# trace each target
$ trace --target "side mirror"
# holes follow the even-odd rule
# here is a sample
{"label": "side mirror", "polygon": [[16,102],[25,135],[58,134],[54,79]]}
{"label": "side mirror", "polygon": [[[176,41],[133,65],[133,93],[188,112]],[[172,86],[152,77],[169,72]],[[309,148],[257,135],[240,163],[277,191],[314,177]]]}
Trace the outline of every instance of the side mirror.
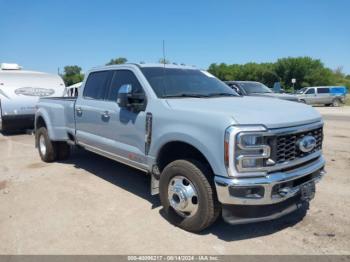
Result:
{"label": "side mirror", "polygon": [[117,104],[118,104],[120,108],[126,108],[130,106],[129,103],[129,98],[132,94],[132,85],[130,84],[126,84],[121,86],[118,92],[117,100]]}
{"label": "side mirror", "polygon": [[135,112],[137,112],[145,110],[146,104],[145,94],[143,92],[139,93],[136,92],[131,84],[126,84],[121,86],[118,92],[117,103],[118,104],[120,108],[125,108]]}

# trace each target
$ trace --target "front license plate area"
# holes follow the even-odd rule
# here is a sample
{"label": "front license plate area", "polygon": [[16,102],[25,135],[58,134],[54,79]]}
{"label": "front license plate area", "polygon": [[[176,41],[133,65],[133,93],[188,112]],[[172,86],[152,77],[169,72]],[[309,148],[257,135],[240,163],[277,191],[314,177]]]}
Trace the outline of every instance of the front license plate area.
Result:
{"label": "front license plate area", "polygon": [[306,183],[302,185],[301,186],[301,200],[305,201],[309,201],[313,199],[315,195],[315,185],[314,181],[311,181]]}

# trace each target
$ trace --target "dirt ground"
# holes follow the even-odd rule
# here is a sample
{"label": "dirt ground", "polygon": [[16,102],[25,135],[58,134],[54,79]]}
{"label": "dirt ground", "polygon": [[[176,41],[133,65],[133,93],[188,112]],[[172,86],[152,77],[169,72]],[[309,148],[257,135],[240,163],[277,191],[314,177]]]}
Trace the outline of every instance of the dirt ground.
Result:
{"label": "dirt ground", "polygon": [[60,163],[46,164],[41,161],[34,146],[34,137],[28,134],[0,135],[0,254],[7,254],[350,254],[350,107],[336,108],[321,108],[317,108],[325,117],[325,139],[324,150],[327,161],[328,174],[317,186],[317,193],[307,214],[301,211],[275,221],[247,225],[231,226],[224,223],[221,219],[213,226],[200,234],[192,234],[175,227],[165,220],[158,199],[149,195],[149,178],[142,173],[112,161],[81,150],[75,151],[69,161]]}

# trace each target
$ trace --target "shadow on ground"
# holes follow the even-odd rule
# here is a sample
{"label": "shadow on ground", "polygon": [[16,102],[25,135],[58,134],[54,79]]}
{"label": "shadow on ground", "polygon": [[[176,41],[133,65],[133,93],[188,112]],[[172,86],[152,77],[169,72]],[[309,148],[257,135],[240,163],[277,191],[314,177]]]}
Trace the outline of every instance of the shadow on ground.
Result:
{"label": "shadow on ground", "polygon": [[68,160],[62,163],[72,164],[76,168],[85,170],[107,181],[132,193],[148,201],[152,204],[152,209],[160,206],[160,202],[158,197],[150,195],[150,181],[151,177],[145,173],[136,169],[132,168],[109,159],[87,151],[85,150],[77,148],[73,150],[72,155]]}
{"label": "shadow on ground", "polygon": [[33,134],[33,132],[35,131],[27,129],[29,130],[21,130],[5,131],[0,131],[0,135],[1,134],[6,137],[9,136],[16,136],[28,134],[29,135]]}
{"label": "shadow on ground", "polygon": [[[78,149],[73,151],[71,158],[67,161],[63,162],[65,163],[74,165],[76,168],[83,169],[105,180],[134,194],[148,201],[152,204],[152,209],[159,207],[160,203],[158,196],[150,196],[150,177],[144,173],[114,161],[84,150],[82,149]],[[200,235],[212,234],[225,241],[235,241],[254,238],[275,233],[296,224],[302,220],[306,214],[308,206],[306,206],[284,217],[271,221],[242,225],[230,225],[224,222],[221,216],[216,223],[209,228],[200,233]],[[159,212],[162,217],[167,218],[162,209]]]}
{"label": "shadow on ground", "polygon": [[303,220],[307,212],[308,206],[306,206],[284,217],[275,220],[256,223],[240,225],[229,225],[221,218],[211,227],[200,233],[203,234],[212,234],[225,241],[235,241],[254,238],[258,237],[272,234],[282,230],[286,228],[291,227]]}

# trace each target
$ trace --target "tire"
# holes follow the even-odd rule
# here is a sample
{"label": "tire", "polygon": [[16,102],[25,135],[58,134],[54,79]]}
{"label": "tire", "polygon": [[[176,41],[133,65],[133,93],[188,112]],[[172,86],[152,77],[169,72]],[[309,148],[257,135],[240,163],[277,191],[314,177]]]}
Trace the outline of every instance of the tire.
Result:
{"label": "tire", "polygon": [[302,99],[301,98],[300,102],[306,104],[306,101]]}
{"label": "tire", "polygon": [[2,117],[2,113],[1,100],[0,103],[0,132],[5,133],[7,131],[6,128],[5,124]]}
{"label": "tire", "polygon": [[38,148],[39,154],[43,162],[54,162],[58,157],[58,145],[57,143],[50,140],[49,138],[47,129],[44,127],[40,127],[36,132],[36,144]]}
{"label": "tire", "polygon": [[2,117],[1,112],[1,108],[0,111],[0,132],[1,132],[5,133],[6,131],[6,130]]}
{"label": "tire", "polygon": [[[159,187],[160,191],[160,199],[166,215],[170,222],[183,229],[192,232],[198,232],[203,230],[215,222],[221,210],[217,197],[213,183],[213,177],[211,171],[203,164],[194,160],[177,160],[167,165],[161,174]],[[192,212],[184,212],[175,208],[174,207],[174,203],[183,203],[179,196],[187,195],[187,193],[183,194],[171,190],[177,187],[178,184],[179,188],[192,189],[187,192],[196,192],[195,196],[188,194],[191,197],[191,201],[186,201],[191,208]]]}
{"label": "tire", "polygon": [[332,103],[332,106],[334,107],[338,107],[342,104],[341,103],[339,99],[334,99]]}
{"label": "tire", "polygon": [[325,104],[326,107],[328,107],[332,105],[333,104]]}
{"label": "tire", "polygon": [[71,149],[69,144],[65,142],[56,142],[57,146],[57,160],[62,160],[60,161],[66,160],[68,159],[70,155]]}

